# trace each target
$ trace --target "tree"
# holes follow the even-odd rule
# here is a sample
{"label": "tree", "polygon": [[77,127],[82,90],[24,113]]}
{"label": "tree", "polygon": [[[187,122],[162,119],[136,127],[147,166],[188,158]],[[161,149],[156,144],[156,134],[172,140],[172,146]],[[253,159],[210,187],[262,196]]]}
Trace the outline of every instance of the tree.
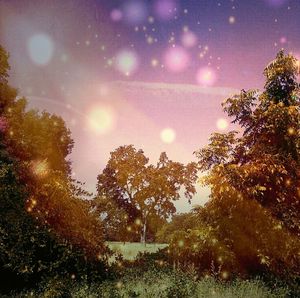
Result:
{"label": "tree", "polygon": [[209,144],[195,153],[199,160],[199,169],[206,172],[206,176],[202,180],[203,184],[211,187],[211,199],[207,204],[204,209],[200,210],[199,215],[207,225],[213,229],[217,238],[228,246],[234,254],[240,268],[245,272],[258,272],[266,268],[272,272],[287,277],[288,270],[294,276],[299,276],[300,260],[298,251],[300,246],[299,238],[300,232],[300,206],[299,202],[300,192],[300,112],[299,85],[296,80],[297,70],[296,59],[290,55],[285,55],[281,50],[273,62],[268,65],[264,71],[266,77],[265,90],[261,93],[255,90],[244,91],[228,99],[223,103],[224,111],[233,118],[233,122],[239,124],[242,130],[240,134],[234,131],[225,134],[215,133],[211,136]]}
{"label": "tree", "polygon": [[124,208],[118,206],[115,201],[106,197],[97,197],[92,201],[92,206],[95,207],[94,210],[95,214],[100,218],[104,228],[105,239],[109,241],[134,241],[136,237],[136,232],[138,232],[131,228],[134,227],[134,221],[129,218],[128,214]]}
{"label": "tree", "polygon": [[197,178],[197,171],[196,166],[193,162],[185,166],[183,164],[169,160],[166,154],[162,153],[156,166],[148,164],[149,160],[144,154],[142,150],[137,150],[131,145],[127,146],[122,146],[118,148],[112,153],[107,165],[103,171],[98,177],[98,185],[97,183],[98,196],[103,196],[113,200],[121,207],[125,209],[129,216],[140,222],[141,230],[140,229],[141,242],[146,242],[147,227],[150,219],[159,218],[165,219],[176,211],[173,201],[180,199],[180,189],[185,188],[184,196],[190,200],[195,192],[194,184]]}
{"label": "tree", "polygon": [[175,232],[179,231],[183,231],[187,232],[190,228],[191,229],[198,225],[197,224],[197,218],[194,213],[195,212],[192,212],[188,213],[182,213],[176,214],[172,216],[172,220],[169,222],[167,222],[163,225],[161,227],[158,231],[156,237],[157,235],[157,241],[161,242],[162,243],[168,243]]}
{"label": "tree", "polygon": [[[67,157],[71,152],[73,145],[70,132],[61,118],[55,115],[26,109],[27,105],[26,98],[17,98],[17,91],[8,85],[8,55],[0,45],[0,201],[1,205],[0,214],[0,275],[2,280],[9,276],[12,284],[1,285],[0,292],[5,285],[7,291],[11,287],[16,290],[18,286],[30,286],[39,281],[45,274],[49,277],[58,274],[66,276],[76,274],[79,278],[83,277],[83,271],[93,267],[87,260],[98,260],[99,254],[102,259],[104,251],[102,228],[97,218],[91,215],[89,205],[81,199],[80,195],[83,191],[71,178],[71,164]],[[104,268],[97,263],[98,269]]]}
{"label": "tree", "polygon": [[290,55],[286,55],[281,51],[273,62],[268,65],[264,72],[266,78],[265,91],[260,94],[253,90],[248,91],[242,90],[240,94],[228,99],[223,103],[224,111],[234,118],[233,122],[239,124],[244,131],[241,137],[235,131],[227,134],[213,134],[208,146],[196,152],[201,170],[210,172],[203,182],[212,186],[212,197],[219,196],[216,192],[216,180],[218,185],[224,185],[228,184],[235,187],[242,195],[256,200],[266,208],[288,228],[299,236],[300,232],[300,206],[299,201],[300,185],[300,114],[299,85],[296,81],[297,65],[295,58]]}

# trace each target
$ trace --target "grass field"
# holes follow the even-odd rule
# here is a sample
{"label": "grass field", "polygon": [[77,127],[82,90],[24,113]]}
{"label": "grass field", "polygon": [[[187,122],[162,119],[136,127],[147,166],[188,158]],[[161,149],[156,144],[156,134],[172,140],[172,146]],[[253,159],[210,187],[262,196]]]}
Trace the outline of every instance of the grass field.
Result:
{"label": "grass field", "polygon": [[134,260],[138,254],[140,252],[156,253],[158,250],[167,247],[167,244],[159,244],[155,243],[149,244],[144,244],[137,242],[107,242],[109,248],[115,252],[119,253],[123,255],[124,259],[129,260]]}

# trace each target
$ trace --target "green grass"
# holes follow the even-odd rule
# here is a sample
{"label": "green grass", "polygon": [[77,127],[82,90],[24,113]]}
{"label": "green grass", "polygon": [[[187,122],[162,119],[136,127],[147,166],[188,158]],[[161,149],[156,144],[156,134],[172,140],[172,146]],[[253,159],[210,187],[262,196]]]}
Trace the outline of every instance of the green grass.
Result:
{"label": "green grass", "polygon": [[[147,262],[146,265],[131,267],[125,267],[116,274],[108,279],[101,282],[88,282],[83,279],[77,281],[61,276],[49,280],[45,283],[41,284],[38,289],[30,291],[26,291],[14,297],[56,298],[63,297],[93,298],[99,297],[110,298],[129,298],[133,297],[148,298],[156,297],[165,298],[225,298],[281,298],[288,297],[289,291],[288,287],[280,286],[276,283],[270,288],[262,281],[258,279],[246,280],[237,279],[230,282],[221,281],[210,277],[197,280],[194,272],[186,273],[179,270],[174,270],[168,266]],[[154,253],[168,245],[164,244],[151,244],[112,242],[107,242],[108,246],[114,251],[123,255],[124,259],[129,260],[134,260],[139,252],[143,252]]]}
{"label": "green grass", "polygon": [[125,260],[134,260],[138,254],[140,252],[144,253],[142,252],[154,253],[158,251],[160,249],[167,247],[167,244],[159,244],[155,243],[147,244],[149,243],[144,244],[136,242],[107,242],[109,248],[115,252],[121,254]]}

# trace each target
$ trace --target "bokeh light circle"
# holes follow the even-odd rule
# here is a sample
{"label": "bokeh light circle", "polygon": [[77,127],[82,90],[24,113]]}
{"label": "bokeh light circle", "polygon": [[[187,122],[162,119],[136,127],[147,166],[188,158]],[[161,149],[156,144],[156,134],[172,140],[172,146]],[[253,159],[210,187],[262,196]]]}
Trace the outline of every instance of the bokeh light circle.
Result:
{"label": "bokeh light circle", "polygon": [[96,106],[91,109],[88,113],[87,118],[88,122],[88,126],[91,131],[97,134],[106,134],[113,130],[115,126],[115,113],[113,109],[111,107],[107,106]]}
{"label": "bokeh light circle", "polygon": [[174,0],[156,0],[154,4],[154,10],[156,15],[159,19],[164,20],[166,21],[172,19],[175,15],[177,10],[178,11],[179,10],[178,3],[178,1]]}
{"label": "bokeh light circle", "polygon": [[160,137],[163,142],[169,144],[173,143],[175,141],[176,135],[175,131],[171,128],[166,128],[162,130],[160,134]]}
{"label": "bokeh light circle", "polygon": [[188,67],[190,60],[190,58],[188,54],[184,48],[180,47],[171,47],[166,51],[165,56],[165,64],[168,70],[172,72],[178,73],[183,71]]}
{"label": "bokeh light circle", "polygon": [[121,21],[123,17],[123,14],[121,10],[119,9],[113,9],[110,14],[110,16],[112,20],[112,21],[117,22]]}
{"label": "bokeh light circle", "polygon": [[138,62],[139,60],[137,55],[135,51],[125,49],[120,51],[119,51],[116,56],[116,61],[115,65],[116,69],[125,75],[130,75],[136,71],[138,67]]}
{"label": "bokeh light circle", "polygon": [[199,69],[196,75],[196,79],[198,83],[199,84],[205,86],[211,86],[216,82],[217,78],[215,71],[212,68],[208,67],[204,67]]}
{"label": "bokeh light circle", "polygon": [[36,34],[30,37],[27,44],[27,48],[29,56],[31,59],[35,64],[43,66],[48,64],[52,58],[54,50],[54,44],[52,40],[48,35],[42,33],[40,34]]}
{"label": "bokeh light circle", "polygon": [[195,46],[197,42],[197,37],[193,32],[189,31],[185,32],[184,32],[181,38],[182,43],[184,47],[189,48],[191,48]]}
{"label": "bokeh light circle", "polygon": [[223,118],[219,118],[216,123],[217,128],[222,131],[226,130],[228,128],[229,124],[227,120]]}

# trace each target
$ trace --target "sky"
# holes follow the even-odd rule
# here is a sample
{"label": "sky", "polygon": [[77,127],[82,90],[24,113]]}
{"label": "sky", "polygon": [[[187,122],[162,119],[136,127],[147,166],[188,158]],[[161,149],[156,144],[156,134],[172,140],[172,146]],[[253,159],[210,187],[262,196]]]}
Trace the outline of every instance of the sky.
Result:
{"label": "sky", "polygon": [[[282,48],[300,58],[300,0],[101,0],[21,0],[0,0],[0,43],[10,54],[10,83],[19,90],[19,95],[27,97],[30,107],[55,113],[63,117],[71,131],[75,144],[71,158],[73,165],[73,177],[85,182],[88,190],[95,191],[97,175],[102,171],[108,161],[110,152],[122,145],[132,144],[138,149],[143,149],[152,163],[156,162],[161,152],[165,151],[170,159],[185,163],[196,160],[192,153],[208,143],[210,134],[216,131],[227,132],[234,128],[221,109],[221,102],[241,89],[264,88],[263,68],[275,58],[277,52]],[[194,204],[204,204],[207,200],[210,189],[198,187],[191,206],[183,197],[176,205],[178,212],[188,211]]]}

